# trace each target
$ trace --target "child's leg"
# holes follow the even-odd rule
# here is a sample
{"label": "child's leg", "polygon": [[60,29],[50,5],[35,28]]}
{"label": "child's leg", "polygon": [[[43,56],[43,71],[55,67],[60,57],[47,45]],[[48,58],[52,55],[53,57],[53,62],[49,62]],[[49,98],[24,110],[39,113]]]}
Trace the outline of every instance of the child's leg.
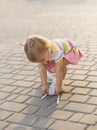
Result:
{"label": "child's leg", "polygon": [[63,81],[65,77],[67,72],[67,66],[65,64],[64,69],[63,74],[64,72],[63,77]]}
{"label": "child's leg", "polygon": [[42,84],[42,92],[43,94],[48,93],[48,89],[47,78],[47,70],[44,64],[38,64],[39,68],[40,76]]}
{"label": "child's leg", "polygon": [[64,57],[64,63],[63,61],[64,66],[63,64],[64,68],[63,75],[63,80],[65,78],[67,71],[67,65],[69,65],[69,63]]}
{"label": "child's leg", "polygon": [[[69,63],[65,58],[64,61],[64,66],[63,77],[63,81],[65,77],[67,72],[67,66]],[[63,83],[62,86],[62,91],[65,92],[65,89]]]}
{"label": "child's leg", "polygon": [[64,57],[64,63],[63,61],[64,66],[63,64],[64,68],[63,75],[63,80],[65,78],[67,71],[67,66],[69,63]]}

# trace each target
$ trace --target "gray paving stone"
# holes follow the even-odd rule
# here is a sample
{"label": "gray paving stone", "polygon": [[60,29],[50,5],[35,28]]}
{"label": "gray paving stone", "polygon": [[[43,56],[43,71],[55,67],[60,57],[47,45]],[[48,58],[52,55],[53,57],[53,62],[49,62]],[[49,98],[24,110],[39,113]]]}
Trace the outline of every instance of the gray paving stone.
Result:
{"label": "gray paving stone", "polygon": [[37,112],[40,108],[40,107],[30,105],[26,107],[22,112],[22,113],[30,115],[32,115]]}
{"label": "gray paving stone", "polygon": [[7,122],[11,123],[20,124],[28,126],[33,126],[33,125],[37,120],[38,119],[32,116],[34,115],[27,115],[16,113],[15,114],[8,118],[7,121]]}
{"label": "gray paving stone", "polygon": [[55,108],[41,108],[35,115],[44,117],[48,117],[53,111],[54,113]]}
{"label": "gray paving stone", "polygon": [[52,104],[55,103],[53,102],[57,100],[57,97],[56,96],[52,96],[48,98],[45,98],[43,101],[41,98],[33,97],[26,102],[29,106],[29,104],[32,105],[43,107],[48,107]]}
{"label": "gray paving stone", "polygon": [[33,126],[36,128],[40,128],[41,129],[45,128],[49,128],[49,126],[55,121],[52,119],[44,118],[40,118],[39,121],[36,122]]}

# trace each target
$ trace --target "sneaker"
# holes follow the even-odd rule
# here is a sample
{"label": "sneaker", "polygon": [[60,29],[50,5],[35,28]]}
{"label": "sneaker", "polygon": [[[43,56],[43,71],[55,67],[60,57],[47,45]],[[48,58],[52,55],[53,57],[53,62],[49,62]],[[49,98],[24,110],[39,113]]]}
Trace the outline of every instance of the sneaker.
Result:
{"label": "sneaker", "polygon": [[54,78],[50,73],[47,73],[47,79],[48,83],[53,83],[51,82],[55,79]]}
{"label": "sneaker", "polygon": [[50,86],[49,85],[49,90],[48,94],[51,95],[55,95],[56,93],[55,89],[56,85],[56,80],[53,80]]}
{"label": "sneaker", "polygon": [[[53,80],[50,86],[49,85],[49,90],[48,95],[55,95],[56,93],[56,88],[55,90],[56,84],[56,80]],[[63,93],[63,88],[64,84],[62,82],[62,91]]]}

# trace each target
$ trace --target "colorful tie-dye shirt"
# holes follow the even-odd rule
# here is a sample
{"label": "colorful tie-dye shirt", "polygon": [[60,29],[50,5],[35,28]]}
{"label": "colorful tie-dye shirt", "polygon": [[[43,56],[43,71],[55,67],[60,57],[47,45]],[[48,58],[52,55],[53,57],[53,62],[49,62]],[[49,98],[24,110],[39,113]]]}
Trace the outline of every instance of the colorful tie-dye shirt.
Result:
{"label": "colorful tie-dye shirt", "polygon": [[78,48],[75,42],[70,40],[69,40],[55,39],[50,42],[50,46],[51,50],[50,51],[52,59],[53,60],[56,62],[60,61],[64,56],[65,55],[73,48],[75,48],[76,51],[78,51]]}

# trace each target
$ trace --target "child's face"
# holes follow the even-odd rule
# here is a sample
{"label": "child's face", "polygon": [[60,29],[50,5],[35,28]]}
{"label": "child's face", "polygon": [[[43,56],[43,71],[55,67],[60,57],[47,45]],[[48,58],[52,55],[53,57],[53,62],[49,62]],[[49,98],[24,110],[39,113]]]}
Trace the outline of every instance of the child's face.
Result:
{"label": "child's face", "polygon": [[50,48],[46,49],[43,53],[38,56],[38,62],[45,64],[48,64],[46,63],[50,62],[50,58],[51,60],[50,55],[49,49]]}

